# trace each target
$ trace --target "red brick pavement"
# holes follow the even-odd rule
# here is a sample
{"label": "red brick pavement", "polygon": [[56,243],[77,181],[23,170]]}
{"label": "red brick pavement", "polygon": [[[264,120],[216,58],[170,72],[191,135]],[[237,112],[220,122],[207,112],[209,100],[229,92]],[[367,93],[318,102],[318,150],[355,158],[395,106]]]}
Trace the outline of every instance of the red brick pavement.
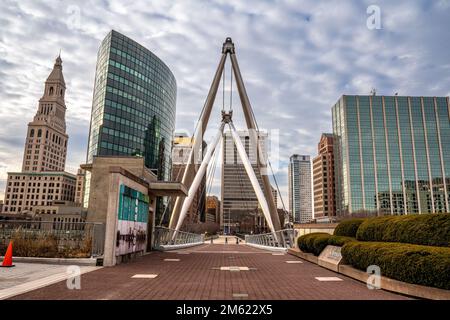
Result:
{"label": "red brick pavement", "polygon": [[[368,290],[365,284],[305,261],[301,264],[289,264],[285,261],[301,259],[290,255],[273,255],[269,252],[242,245],[205,244],[201,246],[172,252],[153,252],[133,262],[99,270],[82,275],[80,290],[68,290],[65,281],[12,298],[17,299],[86,299],[90,300],[103,299],[146,299],[171,300],[234,299],[232,294],[248,294],[248,299],[317,300],[342,299],[346,300],[353,299],[363,300],[370,299],[407,299],[402,296],[380,290]],[[248,271],[223,271],[215,269],[222,266],[239,266],[252,268]],[[134,274],[159,274],[155,279],[131,279]],[[314,277],[331,277],[336,276],[344,280],[337,282],[320,282]],[[167,258],[175,258],[181,261],[163,261]],[[177,252],[187,252],[190,254],[181,254]]]}

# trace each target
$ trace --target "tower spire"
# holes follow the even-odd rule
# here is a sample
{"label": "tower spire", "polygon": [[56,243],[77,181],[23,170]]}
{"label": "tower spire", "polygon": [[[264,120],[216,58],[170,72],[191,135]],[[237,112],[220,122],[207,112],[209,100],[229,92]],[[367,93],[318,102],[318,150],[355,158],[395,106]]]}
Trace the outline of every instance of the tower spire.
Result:
{"label": "tower spire", "polygon": [[54,82],[59,83],[64,87],[65,87],[65,83],[64,78],[62,71],[62,64],[61,53],[60,51],[55,61],[53,69],[47,79],[47,82]]}

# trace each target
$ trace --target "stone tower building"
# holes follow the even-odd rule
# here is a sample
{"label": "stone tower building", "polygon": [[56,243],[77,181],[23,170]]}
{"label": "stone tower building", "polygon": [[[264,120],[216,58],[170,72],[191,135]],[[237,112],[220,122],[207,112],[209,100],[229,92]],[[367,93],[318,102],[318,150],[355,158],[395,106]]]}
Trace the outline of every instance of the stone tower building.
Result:
{"label": "stone tower building", "polygon": [[68,136],[66,132],[65,114],[66,107],[64,98],[66,87],[62,70],[62,59],[58,56],[51,72],[45,82],[43,95],[39,101],[38,108],[33,120],[28,125],[21,172],[8,172],[3,213],[12,214],[30,213],[39,206],[39,211],[50,211],[44,208],[53,205],[55,201],[60,202],[74,202],[76,179],[75,175],[65,172]]}
{"label": "stone tower building", "polygon": [[68,135],[66,133],[65,113],[66,109],[64,98],[66,88],[62,70],[62,61],[59,55],[52,70],[45,83],[44,93],[42,97],[39,101],[39,106],[33,121],[28,124],[27,137],[25,142],[25,146],[22,169],[23,172],[45,172],[64,171],[66,159]]}

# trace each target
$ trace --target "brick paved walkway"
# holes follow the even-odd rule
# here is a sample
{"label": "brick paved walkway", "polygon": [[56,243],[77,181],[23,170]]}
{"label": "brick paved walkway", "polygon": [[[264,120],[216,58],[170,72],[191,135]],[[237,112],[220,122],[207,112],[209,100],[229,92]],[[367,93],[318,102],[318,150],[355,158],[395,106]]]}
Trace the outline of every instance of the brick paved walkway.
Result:
{"label": "brick paved walkway", "polygon": [[[310,300],[337,299],[407,299],[402,296],[379,290],[369,290],[364,284],[290,255],[274,255],[269,252],[242,245],[205,244],[201,246],[172,252],[153,252],[133,262],[91,272],[81,277],[81,290],[70,290],[66,288],[66,283],[62,282],[12,298],[15,299],[121,299],[162,299],[166,300],[189,299],[193,300],[204,299],[280,299],[287,300],[306,299]],[[315,277],[338,277],[344,281],[328,282],[318,281]],[[219,267],[234,267],[248,267],[249,271],[223,271]],[[130,278],[137,274],[157,274],[157,278]],[[286,263],[286,261],[302,261],[302,263]],[[164,259],[181,259],[178,261],[165,261]]]}

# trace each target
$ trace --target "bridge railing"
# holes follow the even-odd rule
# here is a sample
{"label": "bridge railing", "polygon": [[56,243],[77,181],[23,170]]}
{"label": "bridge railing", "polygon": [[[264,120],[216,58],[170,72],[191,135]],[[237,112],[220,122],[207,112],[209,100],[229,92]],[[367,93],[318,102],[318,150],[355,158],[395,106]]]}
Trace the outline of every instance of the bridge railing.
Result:
{"label": "bridge railing", "polygon": [[180,231],[178,231],[164,227],[155,227],[153,248],[157,250],[172,250],[198,245],[204,243],[204,235]]}
{"label": "bridge railing", "polygon": [[290,248],[295,247],[295,229],[283,229],[285,230],[280,230],[274,233],[270,233],[250,235],[246,235],[245,238],[246,243],[250,245],[254,245],[271,248]]}

